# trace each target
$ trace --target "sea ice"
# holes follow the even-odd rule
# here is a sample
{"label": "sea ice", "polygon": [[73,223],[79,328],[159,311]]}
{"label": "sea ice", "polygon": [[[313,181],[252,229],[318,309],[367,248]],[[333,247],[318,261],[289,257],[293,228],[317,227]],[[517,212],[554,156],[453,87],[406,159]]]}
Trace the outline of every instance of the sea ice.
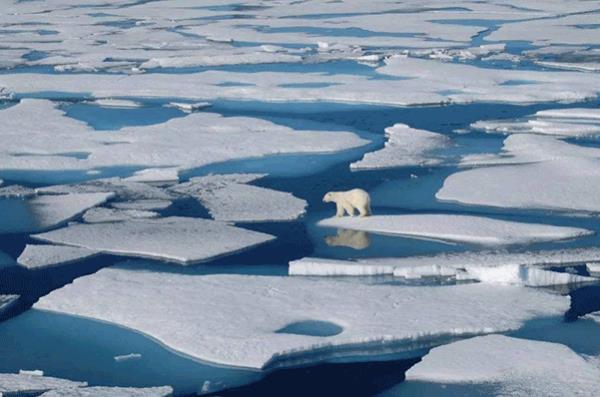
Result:
{"label": "sea ice", "polygon": [[555,109],[539,111],[522,121],[514,120],[505,121],[507,120],[479,121],[471,125],[472,128],[482,130],[489,132],[510,133],[529,133],[572,137],[591,136],[600,134],[600,109],[572,108],[565,109]]}
{"label": "sea ice", "polygon": [[[111,167],[135,167],[155,169],[148,173],[139,172],[133,179],[146,181],[167,178],[171,180],[176,174],[174,167],[179,171],[230,160],[288,153],[330,153],[359,147],[369,143],[351,132],[299,131],[264,120],[250,117],[224,117],[215,113],[197,112],[162,123],[144,126],[125,127],[113,133],[99,134],[86,124],[70,118],[49,101],[39,100],[23,100],[17,105],[0,110],[0,135],[3,143],[0,147],[0,170],[39,171],[88,171]],[[102,183],[123,190],[132,189],[135,182],[114,179],[80,185],[76,189],[87,191],[109,187],[95,186]],[[87,153],[85,158],[74,157],[71,153]],[[62,191],[73,191],[74,187],[67,186]],[[41,191],[57,191],[56,186]],[[157,171],[164,166],[167,170]]]}
{"label": "sea ice", "polygon": [[[538,317],[556,317],[558,322],[569,305],[569,298],[521,287],[475,284],[441,287],[408,287],[355,284],[349,290],[347,282],[283,277],[236,275],[193,275],[144,271],[123,266],[106,268],[94,274],[77,279],[72,283],[40,299],[35,308],[110,322],[139,331],[152,337],[177,351],[200,359],[223,364],[257,368],[270,368],[318,362],[336,357],[340,358],[394,352],[407,352],[441,343],[449,338],[518,329],[526,322]],[[326,321],[344,329],[335,336],[317,336],[275,332],[291,324],[304,321]]]}
{"label": "sea ice", "polygon": [[23,222],[12,225],[9,222],[1,231],[14,233],[17,232],[36,232],[46,230],[61,225],[78,216],[88,209],[101,204],[112,197],[113,193],[72,193],[74,194],[54,195],[42,195],[27,199],[23,204],[31,220],[27,222]]}
{"label": "sea ice", "polygon": [[145,211],[162,210],[167,208],[173,203],[169,200],[161,200],[143,199],[145,200],[140,200],[121,202],[112,202],[110,205],[111,207],[124,210],[136,210]]}
{"label": "sea ice", "polygon": [[[416,395],[423,396],[462,396],[467,394],[530,397],[592,396],[600,393],[600,370],[567,347],[561,344],[527,340],[499,335],[487,335],[460,341],[432,349],[423,360],[407,371],[405,382],[385,392],[382,396]],[[454,389],[455,385],[463,388]]]}
{"label": "sea ice", "polygon": [[170,386],[142,388],[124,387],[110,387],[96,386],[94,387],[88,387],[73,389],[61,389],[48,391],[39,397],[49,397],[167,397],[172,396],[173,390]]}
{"label": "sea ice", "polygon": [[87,211],[83,215],[83,220],[87,223],[92,223],[115,222],[143,218],[155,218],[159,216],[159,214],[153,211],[132,209],[124,209],[104,208],[101,207],[97,208],[93,208]]}
{"label": "sea ice", "polygon": [[364,218],[358,217],[339,217],[322,220],[318,224],[322,226],[365,231],[380,234],[439,240],[451,242],[457,242],[486,245],[498,245],[523,244],[544,241],[560,240],[584,236],[593,233],[585,229],[508,221],[475,216],[436,214],[421,214],[417,215],[377,215]]}
{"label": "sea ice", "polygon": [[188,182],[176,186],[171,189],[179,193],[189,195],[195,198],[207,208],[214,219],[219,221],[242,222],[289,221],[297,219],[305,213],[306,202],[294,196],[290,193],[249,185],[247,183],[266,176],[262,174],[230,174],[228,175],[212,175],[193,178]]}
{"label": "sea ice", "polygon": [[358,276],[391,275],[404,278],[437,277],[452,277],[462,280],[476,280],[488,283],[533,286],[546,286],[593,282],[594,278],[565,273],[543,270],[538,267],[551,266],[560,266],[583,261],[587,258],[599,258],[600,250],[574,250],[544,251],[535,252],[513,253],[491,251],[487,252],[471,252],[397,258],[370,258],[354,260],[340,260],[308,257],[289,262],[289,274],[299,276]]}
{"label": "sea ice", "polygon": [[581,157],[568,157],[555,160],[521,165],[505,165],[467,170],[450,175],[436,194],[438,200],[474,205],[501,207],[550,209],[568,211],[600,212],[600,195],[598,191],[600,184],[600,160]]}
{"label": "sea ice", "polygon": [[50,390],[61,389],[67,389],[78,388],[87,386],[87,382],[76,382],[52,377],[22,374],[0,374],[0,395],[7,396],[34,395],[38,395]]}
{"label": "sea ice", "polygon": [[442,134],[412,128],[407,125],[399,123],[385,129],[387,140],[384,148],[377,151],[365,154],[362,160],[355,162],[350,165],[351,169],[355,170],[368,169],[376,169],[409,166],[427,166],[439,164],[442,160],[437,156],[430,155],[432,151],[444,148],[448,145],[450,140]]}
{"label": "sea ice", "polygon": [[13,304],[19,299],[19,295],[0,295],[0,314]]}
{"label": "sea ice", "polygon": [[42,245],[37,245],[27,244],[25,248],[17,260],[18,264],[31,270],[66,264],[86,259],[97,254],[97,252],[83,248],[66,246]]}
{"label": "sea ice", "polygon": [[113,223],[77,224],[49,232],[31,236],[37,240],[86,248],[93,251],[119,255],[153,258],[176,262],[184,265],[210,260],[223,255],[232,254],[272,240],[274,236],[231,226],[224,223],[204,219],[176,217],[155,219],[133,219],[126,221]]}

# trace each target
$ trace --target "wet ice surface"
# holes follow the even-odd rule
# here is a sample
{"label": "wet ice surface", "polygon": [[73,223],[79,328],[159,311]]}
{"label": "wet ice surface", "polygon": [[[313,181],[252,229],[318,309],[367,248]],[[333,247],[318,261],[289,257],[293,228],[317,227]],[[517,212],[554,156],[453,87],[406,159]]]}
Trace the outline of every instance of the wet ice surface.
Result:
{"label": "wet ice surface", "polygon": [[[595,390],[580,359],[598,363],[597,316],[588,313],[600,310],[597,203],[598,135],[598,5],[588,1],[529,4],[523,1],[462,3],[357,1],[211,4],[191,1],[63,1],[52,6],[42,2],[16,1],[4,5],[0,17],[0,179],[0,291],[6,304],[0,316],[0,353],[0,374],[39,369],[52,376],[101,386],[56,395],[122,395],[134,391],[102,388],[172,386],[176,396],[220,391],[225,395],[373,395],[403,380],[404,371],[415,363],[431,347],[458,349],[453,355],[474,362],[485,357],[453,337],[511,330],[514,346],[532,346],[517,373],[495,376],[495,383],[446,385],[444,392],[462,395],[499,394],[503,387],[531,395],[533,384],[548,385],[526,362],[560,362],[566,350],[529,341],[538,340],[569,346],[569,368],[571,387],[587,396]],[[359,187],[371,193],[374,218],[330,220],[334,208],[321,202],[324,193]],[[417,334],[425,329],[427,337],[416,344],[372,342]],[[65,314],[29,309],[37,301]],[[216,364],[264,366],[263,372]],[[499,297],[508,289],[521,300],[515,302]],[[239,321],[236,333],[222,327]],[[136,360],[114,360],[133,354],[142,355]],[[70,316],[83,314],[109,323]],[[122,265],[123,255],[139,258]]]}

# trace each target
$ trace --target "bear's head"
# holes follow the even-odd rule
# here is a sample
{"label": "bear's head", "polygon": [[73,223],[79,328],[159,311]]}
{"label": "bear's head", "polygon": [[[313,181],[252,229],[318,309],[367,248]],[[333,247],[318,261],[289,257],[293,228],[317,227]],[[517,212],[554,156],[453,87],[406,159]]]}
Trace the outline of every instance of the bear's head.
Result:
{"label": "bear's head", "polygon": [[325,194],[323,198],[323,202],[328,203],[333,201],[333,196],[332,192],[329,192]]}

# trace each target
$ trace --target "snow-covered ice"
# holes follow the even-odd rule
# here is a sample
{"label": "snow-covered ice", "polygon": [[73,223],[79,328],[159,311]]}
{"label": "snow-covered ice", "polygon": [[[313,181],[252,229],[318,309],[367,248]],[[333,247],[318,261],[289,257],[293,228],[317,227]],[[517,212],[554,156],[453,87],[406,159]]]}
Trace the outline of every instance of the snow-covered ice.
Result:
{"label": "snow-covered ice", "polygon": [[24,374],[14,374],[2,373],[0,376],[0,394],[5,396],[22,395],[38,395],[47,391],[52,390],[61,389],[59,390],[78,388],[87,386],[87,382],[78,382],[62,379],[44,376]]}
{"label": "snow-covered ice", "polygon": [[138,210],[143,211],[162,210],[168,207],[173,203],[169,200],[152,200],[148,199],[146,200],[139,200],[123,202],[113,202],[110,204],[113,208],[125,210]]}
{"label": "snow-covered ice", "polygon": [[0,314],[13,304],[19,299],[19,295],[0,295]]}
{"label": "snow-covered ice", "polygon": [[73,389],[62,389],[49,391],[41,395],[44,397],[167,397],[172,396],[173,390],[170,386],[142,388],[124,387],[111,387],[95,386]]}
{"label": "snow-covered ice", "polygon": [[600,109],[590,108],[568,108],[564,109],[554,109],[539,111],[523,120],[483,120],[472,124],[471,128],[482,130],[489,132],[508,133],[529,133],[572,137],[593,136],[600,134]]}
{"label": "snow-covered ice", "polygon": [[531,397],[591,396],[600,393],[600,369],[584,359],[566,346],[561,344],[527,340],[500,335],[487,335],[460,341],[432,349],[423,360],[407,371],[405,382],[383,393],[387,397],[406,395],[433,396],[443,395],[460,396],[465,394]]}
{"label": "snow-covered ice", "polygon": [[[526,322],[537,317],[560,317],[569,306],[569,298],[520,287],[475,284],[443,287],[407,287],[355,284],[349,294],[347,282],[283,277],[235,275],[193,275],[165,273],[113,267],[103,269],[92,275],[76,279],[73,283],[51,293],[36,303],[36,308],[111,322],[146,334],[175,350],[211,362],[255,368],[268,368],[320,361],[331,358],[408,351],[438,344],[452,337],[518,329]],[[343,328],[343,332],[334,336],[322,337],[276,332],[291,324],[308,320],[329,322]]]}
{"label": "snow-covered ice", "polygon": [[322,226],[365,231],[381,234],[430,239],[435,239],[444,241],[486,245],[502,245],[519,244],[575,238],[587,235],[592,232],[585,229],[508,221],[476,216],[437,214],[419,214],[417,215],[377,215],[363,218],[359,217],[339,217],[322,220],[318,224]]}
{"label": "snow-covered ice", "polygon": [[188,182],[174,186],[172,190],[176,192],[194,197],[207,208],[214,219],[220,221],[243,222],[286,221],[294,220],[305,214],[306,201],[298,198],[289,193],[250,185],[248,183],[266,176],[262,174],[231,174],[227,175],[212,175],[193,178]]}
{"label": "snow-covered ice", "polygon": [[[50,101],[27,99],[11,107],[0,110],[0,137],[3,143],[0,147],[0,170],[42,171],[87,171],[116,166],[155,169],[148,174],[138,173],[132,180],[145,181],[175,177],[173,168],[179,170],[195,168],[214,163],[230,160],[288,153],[332,153],[362,146],[369,142],[350,132],[342,132],[297,130],[260,119],[248,117],[224,117],[215,113],[197,112],[154,125],[125,127],[112,134],[99,134],[86,124],[68,117]],[[112,179],[105,183],[121,186],[125,189],[133,182]],[[87,153],[85,158],[73,157],[70,153]],[[47,130],[52,130],[54,134],[48,135]]]}
{"label": "snow-covered ice", "polygon": [[63,224],[70,220],[75,218],[88,209],[101,204],[112,197],[113,193],[72,193],[74,194],[54,195],[47,195],[35,196],[25,200],[23,204],[30,218],[28,222],[24,221],[20,223],[12,225],[8,223],[4,227],[0,227],[4,232],[36,232],[46,230]]}
{"label": "snow-covered ice", "polygon": [[442,201],[459,202],[465,204],[500,207],[555,209],[553,210],[596,212],[600,212],[600,160],[591,158],[577,157],[569,157],[548,161],[519,165],[505,165],[472,169],[458,172],[447,177],[442,187],[436,194],[436,198]]}
{"label": "snow-covered ice", "polygon": [[77,224],[45,233],[33,235],[33,238],[43,241],[80,247],[95,251],[119,255],[153,258],[185,264],[190,264],[210,260],[223,255],[232,254],[272,240],[274,236],[231,226],[224,223],[210,220],[184,217],[169,217],[156,219],[133,219],[121,222],[88,224]]}
{"label": "snow-covered ice", "polygon": [[296,276],[359,276],[390,275],[407,278],[436,277],[451,277],[461,280],[476,280],[488,283],[522,285],[534,287],[595,282],[593,278],[566,273],[545,270],[541,267],[558,266],[566,266],[570,264],[600,257],[600,250],[573,249],[575,250],[562,250],[514,253],[492,251],[443,254],[438,255],[396,258],[369,258],[353,260],[340,260],[308,257],[289,262],[289,274]]}
{"label": "snow-covered ice", "polygon": [[87,211],[83,215],[83,220],[87,223],[95,223],[112,222],[123,221],[142,218],[156,218],[160,215],[154,211],[131,209],[121,209],[98,207],[97,208],[93,208]]}
{"label": "snow-covered ice", "polygon": [[83,248],[67,246],[32,244],[27,244],[23,251],[17,259],[18,264],[29,269],[39,269],[58,265],[62,265],[71,263],[86,259],[97,254],[97,252]]}
{"label": "snow-covered ice", "polygon": [[138,353],[131,353],[127,354],[115,356],[114,355],[114,360],[118,362],[121,362],[133,360],[137,360],[142,358],[142,355]]}
{"label": "snow-covered ice", "polygon": [[385,129],[385,134],[387,138],[384,148],[377,151],[365,154],[362,160],[353,163],[349,166],[354,170],[390,168],[408,166],[426,166],[437,165],[443,160],[438,156],[433,156],[431,152],[445,147],[450,143],[450,139],[441,134],[412,128],[405,124],[399,123]]}

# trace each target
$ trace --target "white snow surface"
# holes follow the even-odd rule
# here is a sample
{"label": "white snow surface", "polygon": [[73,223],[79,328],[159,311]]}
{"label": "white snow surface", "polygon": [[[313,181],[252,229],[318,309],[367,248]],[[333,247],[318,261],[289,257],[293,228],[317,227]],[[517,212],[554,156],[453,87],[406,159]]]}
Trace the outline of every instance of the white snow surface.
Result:
{"label": "white snow surface", "polygon": [[[40,299],[35,308],[110,322],[142,332],[175,350],[193,357],[217,363],[256,368],[271,368],[319,361],[329,358],[388,352],[400,352],[437,344],[448,337],[465,336],[518,329],[527,321],[540,316],[560,318],[569,305],[569,298],[519,287],[476,284],[442,287],[403,287],[384,285],[354,285],[350,294],[347,282],[282,277],[235,275],[191,275],[153,272],[124,267],[112,267],[82,278]],[[275,332],[291,324],[311,320],[332,322],[343,328],[343,332],[334,336],[313,336]]]}
{"label": "white snow surface", "polygon": [[247,183],[266,176],[263,174],[229,174],[225,175],[213,175],[191,178],[189,182],[183,183],[175,186],[170,190],[194,197],[204,206],[208,209],[214,220],[234,222],[292,221],[303,215],[307,205],[305,201],[294,196],[290,193],[249,185]]}
{"label": "white snow surface", "polygon": [[500,207],[549,209],[573,212],[600,212],[600,160],[594,158],[570,157],[548,161],[519,165],[505,165],[479,168],[457,172],[446,178],[442,187],[436,194],[436,198],[442,201],[459,202],[465,204]]}
{"label": "white snow surface", "polygon": [[[250,117],[223,117],[214,113],[198,112],[156,124],[144,126],[125,127],[113,133],[98,133],[86,124],[68,117],[50,101],[26,99],[14,106],[0,110],[0,170],[42,171],[91,171],[106,167],[128,166],[154,169],[166,167],[169,171],[153,171],[149,173],[138,173],[132,180],[144,181],[174,177],[173,167],[179,170],[194,168],[218,162],[236,159],[288,153],[331,153],[366,145],[367,141],[350,132],[299,131],[264,120]],[[70,153],[88,153],[85,158],[74,158]],[[124,180],[117,183],[124,186]]]}
{"label": "white snow surface", "polygon": [[224,223],[210,220],[184,217],[169,217],[156,219],[133,219],[121,222],[88,224],[77,224],[45,233],[33,235],[34,239],[54,243],[80,247],[99,252],[120,255],[160,259],[185,264],[190,264],[210,260],[220,256],[237,252],[273,240],[274,236],[231,226]]}
{"label": "white snow surface", "polygon": [[62,389],[49,391],[41,395],[44,397],[167,397],[172,396],[173,390],[170,386],[142,388],[124,387],[108,387],[96,386],[94,387],[88,387],[73,389]]}
{"label": "white snow surface", "polygon": [[[436,395],[428,393],[428,385],[464,385],[475,391],[479,390],[487,395],[529,397],[591,396],[600,394],[600,370],[567,347],[561,344],[520,339],[501,335],[487,335],[460,341],[434,348],[418,363],[407,371],[405,382],[381,395],[391,397],[410,393],[421,396]],[[436,389],[439,394],[444,389]]]}
{"label": "white snow surface", "polygon": [[528,133],[572,137],[594,136],[600,134],[600,109],[592,108],[567,108],[563,109],[554,109],[539,111],[523,120],[489,120],[477,121],[470,126],[475,129],[483,130],[487,132],[510,133]]}
{"label": "white snow surface", "polygon": [[366,217],[339,217],[322,220],[318,224],[322,226],[365,231],[374,233],[418,238],[433,239],[445,241],[485,245],[502,245],[519,244],[566,239],[584,236],[592,233],[586,229],[507,221],[477,216],[436,214],[419,214],[417,215],[378,215]]}
{"label": "white snow surface", "polygon": [[0,313],[5,310],[15,302],[21,296],[17,295],[11,295],[0,295]]}
{"label": "white snow surface", "polygon": [[83,248],[67,246],[32,244],[27,244],[17,260],[20,265],[31,270],[72,263],[88,258],[97,254],[97,252]]}
{"label": "white snow surface", "polygon": [[462,280],[476,280],[488,283],[522,285],[535,287],[593,282],[597,279],[572,274],[545,270],[540,268],[546,266],[559,266],[584,261],[588,258],[600,258],[600,250],[569,250],[514,253],[491,251],[485,252],[471,252],[398,258],[371,258],[352,260],[340,260],[308,257],[289,262],[289,274],[296,276],[359,276],[390,275],[407,278],[436,277],[452,277]]}
{"label": "white snow surface", "polygon": [[18,230],[10,230],[13,232],[34,232],[46,230],[50,228],[58,226],[78,216],[88,209],[101,204],[113,196],[113,193],[72,193],[74,194],[36,196],[26,200],[25,204],[31,218],[31,223],[16,226]]}
{"label": "white snow surface", "polygon": [[443,160],[436,156],[432,156],[430,152],[441,149],[449,145],[450,140],[444,135],[423,130],[412,128],[405,124],[399,123],[385,129],[385,134],[387,138],[384,148],[367,154],[360,160],[349,165],[353,170],[390,168],[408,166],[426,166],[437,165]]}
{"label": "white snow surface", "polygon": [[87,223],[92,223],[115,222],[143,218],[156,218],[160,215],[154,211],[131,209],[121,209],[99,207],[93,208],[87,211],[83,215],[83,220]]}
{"label": "white snow surface", "polygon": [[0,394],[9,396],[14,395],[37,395],[53,389],[67,389],[78,388],[87,386],[87,382],[76,382],[68,380],[50,377],[25,374],[12,374],[4,373],[0,375]]}

